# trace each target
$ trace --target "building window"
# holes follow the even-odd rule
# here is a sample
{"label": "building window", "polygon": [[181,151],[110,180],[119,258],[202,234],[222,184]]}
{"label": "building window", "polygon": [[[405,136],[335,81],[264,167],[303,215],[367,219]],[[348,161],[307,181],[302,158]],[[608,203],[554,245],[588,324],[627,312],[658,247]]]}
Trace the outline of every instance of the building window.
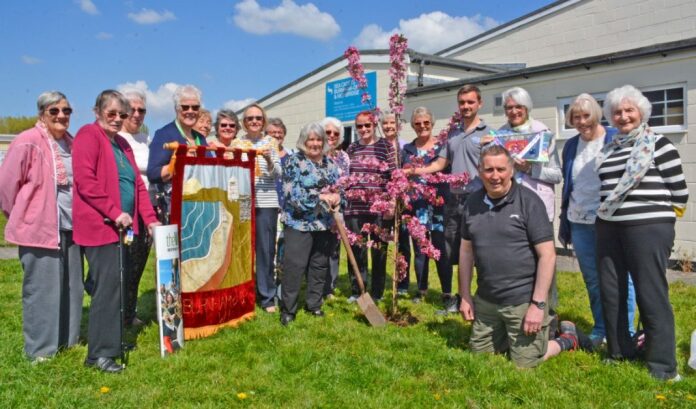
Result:
{"label": "building window", "polygon": [[[685,90],[683,84],[678,86],[658,87],[643,88],[641,91],[652,104],[652,112],[648,123],[656,133],[665,133],[684,132],[686,128],[686,122],[685,113],[686,109]],[[569,98],[559,98],[557,107],[558,107],[559,128],[561,131],[561,137],[568,138],[573,136],[577,133],[574,128],[570,127],[566,124],[565,114],[575,97]],[[591,94],[598,102],[602,107],[607,92]],[[609,126],[608,120],[603,117],[601,121],[602,125]]]}

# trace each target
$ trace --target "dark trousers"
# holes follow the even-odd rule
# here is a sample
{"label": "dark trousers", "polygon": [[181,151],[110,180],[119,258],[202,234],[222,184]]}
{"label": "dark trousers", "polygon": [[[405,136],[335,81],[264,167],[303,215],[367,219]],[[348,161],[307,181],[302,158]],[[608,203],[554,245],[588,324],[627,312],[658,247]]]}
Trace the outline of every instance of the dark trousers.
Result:
{"label": "dark trousers", "polygon": [[[461,227],[464,204],[469,194],[452,194],[449,200],[444,203],[444,216],[445,230],[444,228],[445,250],[441,258],[450,261],[450,265],[458,265],[459,252],[461,237]],[[451,287],[451,278],[450,280],[450,289]]]}
{"label": "dark trousers", "polygon": [[[406,271],[410,272],[411,246],[413,247],[414,265],[417,281],[418,290],[423,292],[428,290],[429,268],[429,263],[430,259],[425,255],[421,253],[419,247],[415,241],[411,239],[407,231],[400,231],[399,250],[404,256],[409,264]],[[453,272],[452,265],[449,258],[445,254],[446,241],[444,232],[438,231],[430,231],[429,234],[433,246],[441,252],[441,257],[436,262],[438,275],[441,283],[442,294],[451,294],[452,290],[452,276]],[[399,281],[398,290],[408,290],[409,279],[408,274],[404,280]]]}
{"label": "dark trousers", "polygon": [[[381,239],[372,233],[369,238],[376,243],[377,248],[371,248],[372,276],[370,294],[374,299],[381,299],[384,293],[386,273],[387,243],[380,240]],[[355,216],[346,216],[345,219],[348,229],[354,233],[360,234],[363,225],[366,223],[376,224],[386,228],[390,228],[390,221],[383,222],[379,216],[375,215],[357,215]],[[366,246],[351,246],[354,254],[364,282],[367,284],[368,277],[367,273],[368,255]],[[352,295],[360,295],[359,288],[354,276],[351,273]]]}
{"label": "dark trousers", "polygon": [[147,228],[139,217],[139,233],[134,239],[130,246],[127,247],[130,259],[131,266],[128,270],[128,275],[126,279],[125,308],[125,319],[126,323],[130,323],[136,316],[139,283],[147,263],[152,241],[152,239],[148,233]]}
{"label": "dark trousers", "polygon": [[258,303],[263,308],[269,307],[275,305],[276,287],[274,276],[274,264],[277,228],[278,208],[257,208],[255,210],[255,240],[256,256],[255,260],[256,274],[256,284]]}
{"label": "dark trousers", "polygon": [[598,219],[596,223],[597,243],[597,264],[600,282],[600,291],[608,348],[611,356],[617,358],[634,358],[636,353],[629,331],[627,300],[628,296],[628,275],[632,277],[641,318],[646,334],[645,360],[652,375],[660,379],[670,379],[676,375],[677,371],[674,316],[669,299],[666,269],[674,238],[674,223],[655,223],[636,225],[623,225]]}
{"label": "dark trousers", "polygon": [[72,231],[60,231],[60,249],[48,249],[35,247],[19,246],[19,258],[24,273],[22,289],[23,327],[26,354],[29,358],[48,357],[55,355],[60,348],[76,345],[79,340],[83,295],[83,260],[81,247],[72,241]]}
{"label": "dark trousers", "polygon": [[286,243],[281,290],[281,307],[283,312],[296,315],[298,304],[298,298],[302,282],[302,278],[306,276],[306,309],[310,311],[320,310],[322,303],[322,298],[325,281],[329,271],[329,258],[335,246],[336,238],[334,234],[329,231],[321,231],[305,232],[296,230],[290,227],[285,227],[284,232]]}
{"label": "dark trousers", "polygon": [[326,296],[333,294],[338,282],[340,259],[340,254],[341,242],[336,237],[334,246],[329,259],[329,269],[324,286],[323,295]]}
{"label": "dark trousers", "polygon": [[[121,320],[120,313],[120,289],[119,252],[118,243],[113,243],[95,247],[85,247],[85,253],[89,267],[89,274],[93,282],[92,295],[89,313],[88,338],[88,358],[93,359],[101,357],[113,358],[120,355]],[[123,265],[128,267],[128,252],[124,248],[123,255]]]}

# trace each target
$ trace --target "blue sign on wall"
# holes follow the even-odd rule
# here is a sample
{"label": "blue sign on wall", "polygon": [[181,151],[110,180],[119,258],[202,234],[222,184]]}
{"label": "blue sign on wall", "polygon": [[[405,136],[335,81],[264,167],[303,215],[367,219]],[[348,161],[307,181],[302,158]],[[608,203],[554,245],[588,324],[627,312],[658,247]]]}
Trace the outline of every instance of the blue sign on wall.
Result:
{"label": "blue sign on wall", "polygon": [[357,83],[351,78],[342,79],[326,83],[326,116],[330,116],[335,117],[342,121],[353,121],[356,114],[362,111],[371,109],[377,100],[376,83],[377,81],[376,72],[370,72],[365,75],[368,84],[366,90],[371,98],[371,102],[364,104],[362,102],[362,90],[357,89]]}

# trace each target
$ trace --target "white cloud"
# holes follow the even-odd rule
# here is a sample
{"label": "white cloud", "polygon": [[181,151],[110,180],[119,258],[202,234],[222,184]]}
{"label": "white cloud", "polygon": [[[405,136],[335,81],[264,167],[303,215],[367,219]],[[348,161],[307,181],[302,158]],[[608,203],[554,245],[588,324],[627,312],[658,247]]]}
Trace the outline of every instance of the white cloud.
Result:
{"label": "white cloud", "polygon": [[81,10],[86,13],[91,15],[95,15],[99,14],[99,12],[95,4],[90,0],[75,0],[75,3],[79,5]]}
{"label": "white cloud", "polygon": [[31,65],[39,64],[43,62],[41,59],[31,56],[26,55],[22,55],[21,58],[21,60],[24,64]]}
{"label": "white cloud", "polygon": [[100,33],[96,34],[95,38],[99,40],[109,40],[113,38],[114,37],[113,34],[105,32],[98,32]]}
{"label": "white cloud", "polygon": [[264,35],[276,33],[288,33],[309,38],[326,41],[336,36],[340,31],[340,27],[336,21],[330,14],[320,11],[314,4],[310,3],[299,5],[292,0],[283,0],[277,8],[262,8],[256,0],[243,0],[235,5],[236,12],[232,19],[236,26],[245,31],[254,34]]}
{"label": "white cloud", "polygon": [[237,111],[243,108],[256,101],[254,98],[244,98],[246,99],[236,100],[230,100],[226,102],[223,104],[223,108],[230,109],[234,111]]}
{"label": "white cloud", "polygon": [[143,8],[140,12],[136,13],[128,13],[128,18],[135,22],[139,24],[156,24],[172,20],[176,20],[176,16],[168,10],[164,10],[160,12],[150,9]]}
{"label": "white cloud", "polygon": [[416,18],[399,21],[399,27],[386,31],[381,27],[375,24],[366,25],[354,41],[355,45],[360,48],[376,48],[383,49],[389,47],[389,38],[396,33],[402,33],[408,38],[409,48],[423,52],[435,52],[462,41],[495,27],[499,24],[496,20],[481,15],[454,17],[439,11],[423,14]]}
{"label": "white cloud", "polygon": [[150,90],[146,81],[140,80],[134,82],[129,82],[117,85],[117,90],[123,92],[134,88],[146,93],[146,104],[148,111],[148,120],[171,121],[175,115],[173,99],[174,92],[180,84],[169,82],[159,86],[156,90]]}

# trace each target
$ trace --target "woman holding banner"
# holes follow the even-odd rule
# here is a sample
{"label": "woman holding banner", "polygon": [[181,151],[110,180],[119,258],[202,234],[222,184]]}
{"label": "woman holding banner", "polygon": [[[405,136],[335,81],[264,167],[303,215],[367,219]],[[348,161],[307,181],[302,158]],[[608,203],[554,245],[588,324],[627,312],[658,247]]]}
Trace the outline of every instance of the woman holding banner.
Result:
{"label": "woman holding banner", "polygon": [[124,368],[113,360],[121,354],[122,328],[120,310],[122,286],[119,261],[124,267],[129,268],[128,253],[119,247],[119,229],[132,229],[136,235],[140,233],[138,219],[141,218],[152,234],[152,228],[158,224],[145,186],[139,175],[133,152],[127,141],[118,134],[129,115],[130,107],[128,100],[119,92],[112,90],[105,90],[97,98],[94,109],[96,121],[81,128],[76,135],[73,152],[74,176],[73,213],[80,216],[73,219],[75,243],[83,245],[93,283],[92,299],[89,314],[88,339],[88,354],[84,365],[109,373],[120,372]]}

